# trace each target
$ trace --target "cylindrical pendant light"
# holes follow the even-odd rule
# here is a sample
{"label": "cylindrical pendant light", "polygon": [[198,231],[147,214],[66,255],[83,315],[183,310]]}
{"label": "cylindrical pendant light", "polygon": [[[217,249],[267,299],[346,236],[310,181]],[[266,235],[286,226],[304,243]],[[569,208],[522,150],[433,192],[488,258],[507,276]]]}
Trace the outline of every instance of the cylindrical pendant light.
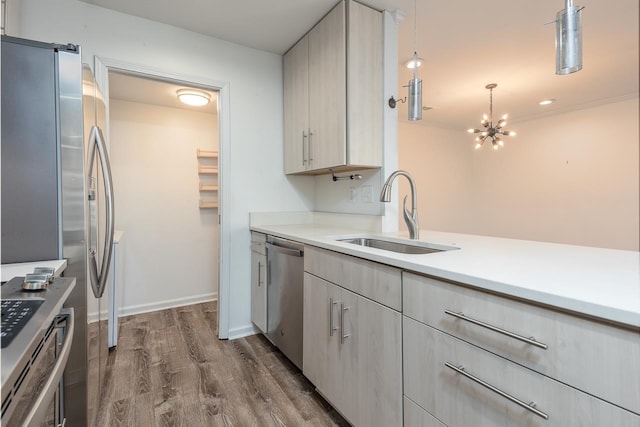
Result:
{"label": "cylindrical pendant light", "polygon": [[580,12],[583,7],[573,5],[573,0],[566,0],[566,8],[558,12],[556,18],[556,74],[560,75],[564,75],[576,72],[582,69],[582,21]]}
{"label": "cylindrical pendant light", "polygon": [[[417,66],[413,68],[413,79],[410,80],[408,84],[408,120],[413,121],[422,120],[422,80],[418,78],[418,68]],[[413,63],[417,64],[418,60],[417,51],[417,0],[414,0],[414,46]]]}
{"label": "cylindrical pendant light", "polygon": [[[410,80],[408,86],[408,120],[413,121],[422,120],[422,80],[417,77],[417,67],[413,69],[414,78]],[[414,51],[414,62],[417,58],[417,55]]]}

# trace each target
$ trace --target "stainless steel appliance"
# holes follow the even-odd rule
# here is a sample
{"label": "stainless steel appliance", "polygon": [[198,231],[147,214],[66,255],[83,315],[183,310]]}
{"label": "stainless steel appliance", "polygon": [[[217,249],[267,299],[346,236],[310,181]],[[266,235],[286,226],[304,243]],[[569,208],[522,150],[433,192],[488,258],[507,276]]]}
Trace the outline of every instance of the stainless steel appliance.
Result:
{"label": "stainless steel appliance", "polygon": [[[113,237],[113,193],[105,143],[101,128],[105,115],[104,101],[87,66],[83,68],[79,46],[50,44],[2,36],[1,60],[2,122],[1,198],[2,264],[67,258],[66,276],[76,278],[77,285],[65,305],[74,308],[75,330],[68,365],[64,375],[67,418],[69,425],[77,426],[94,425],[107,356],[106,331],[106,297],[104,293],[111,254],[111,241]],[[89,349],[88,343],[98,346]]]}
{"label": "stainless steel appliance", "polygon": [[73,340],[74,330],[74,317],[73,308],[62,308],[64,302],[68,297],[75,285],[75,280],[71,278],[56,278],[41,291],[24,291],[22,285],[24,277],[17,277],[2,285],[2,332],[1,393],[2,403],[1,424],[8,426],[57,426],[64,425],[66,417],[64,402],[64,389],[63,372],[67,364]]}
{"label": "stainless steel appliance", "polygon": [[267,236],[267,243],[268,282],[267,289],[267,330],[266,335],[270,341],[280,349],[298,368],[302,369],[303,356],[302,339],[303,328],[302,321],[303,300],[304,246],[296,242],[271,236]]}

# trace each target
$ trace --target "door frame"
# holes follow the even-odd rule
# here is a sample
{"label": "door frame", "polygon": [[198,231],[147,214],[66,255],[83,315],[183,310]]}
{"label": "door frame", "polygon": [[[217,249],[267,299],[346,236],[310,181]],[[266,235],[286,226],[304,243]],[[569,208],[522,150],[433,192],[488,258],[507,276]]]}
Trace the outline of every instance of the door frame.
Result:
{"label": "door frame", "polygon": [[230,229],[227,221],[230,216],[230,206],[225,200],[225,196],[230,194],[230,107],[230,82],[211,79],[205,77],[171,73],[145,66],[103,57],[95,55],[94,60],[94,73],[96,80],[104,95],[107,113],[106,119],[107,123],[106,138],[109,142],[109,94],[108,71],[116,71],[148,78],[203,88],[207,90],[218,91],[218,95],[219,171],[218,176],[219,182],[218,205],[219,233],[220,237],[219,242],[218,305],[218,338],[223,339],[229,338],[230,268]]}

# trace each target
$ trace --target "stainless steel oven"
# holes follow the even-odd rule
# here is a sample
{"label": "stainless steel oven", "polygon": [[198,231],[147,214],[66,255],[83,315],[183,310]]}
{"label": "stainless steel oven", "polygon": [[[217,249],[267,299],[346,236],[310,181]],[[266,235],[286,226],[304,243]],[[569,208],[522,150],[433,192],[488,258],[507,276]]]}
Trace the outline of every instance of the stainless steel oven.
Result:
{"label": "stainless steel oven", "polygon": [[5,426],[43,427],[47,426],[56,427],[65,425],[64,392],[63,375],[72,345],[74,329],[74,308],[61,308],[62,303],[75,283],[73,279],[58,278],[45,291],[34,293],[12,291],[10,286],[2,285],[2,405],[1,424]]}

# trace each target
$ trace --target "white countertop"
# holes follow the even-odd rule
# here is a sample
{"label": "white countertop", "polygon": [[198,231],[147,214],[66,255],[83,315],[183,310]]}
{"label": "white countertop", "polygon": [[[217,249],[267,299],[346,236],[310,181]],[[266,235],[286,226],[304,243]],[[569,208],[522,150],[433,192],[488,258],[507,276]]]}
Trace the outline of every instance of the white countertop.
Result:
{"label": "white countertop", "polygon": [[60,260],[51,260],[31,262],[8,264],[2,264],[0,268],[1,272],[1,281],[3,282],[7,281],[16,276],[24,276],[29,273],[32,273],[35,267],[52,267],[56,269],[55,276],[59,276],[63,272],[67,265],[67,261],[64,259]]}
{"label": "white countertop", "polygon": [[402,233],[364,233],[348,229],[341,229],[310,224],[300,225],[269,225],[251,226],[253,230],[409,270],[540,303],[631,326],[640,327],[640,252],[607,249],[550,243],[420,230],[420,240],[438,244],[460,247],[456,250],[420,255],[401,254],[332,240],[337,236],[360,234],[387,237],[408,237]]}

